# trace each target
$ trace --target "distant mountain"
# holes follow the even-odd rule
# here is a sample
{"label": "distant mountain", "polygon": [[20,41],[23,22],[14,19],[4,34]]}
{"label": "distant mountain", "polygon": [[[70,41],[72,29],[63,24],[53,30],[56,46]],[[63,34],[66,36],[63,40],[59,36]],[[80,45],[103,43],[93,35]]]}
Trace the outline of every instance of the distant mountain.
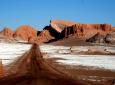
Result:
{"label": "distant mountain", "polygon": [[[35,30],[33,27],[27,25],[23,25],[17,28],[14,32],[8,28],[4,28],[0,33],[0,35],[5,36],[8,38],[13,38],[15,40],[22,40],[26,41],[30,43],[34,43],[35,42],[40,43],[57,41],[58,40],[67,38],[72,39],[81,39],[85,41],[86,40],[94,38],[95,35],[99,33],[103,36],[104,36],[113,32],[114,32],[115,32],[115,28],[110,24],[82,24],[74,22],[61,20],[51,20],[49,26],[45,26],[42,31]],[[113,36],[114,33],[111,35]],[[70,38],[73,37],[75,38]]]}
{"label": "distant mountain", "polygon": [[13,32],[11,29],[5,27],[0,33],[0,39],[5,40],[5,42],[7,38],[7,40],[11,40],[12,38],[12,41],[28,41],[30,43],[36,42],[35,41],[37,38],[37,31],[33,28],[31,26],[25,25],[23,25],[19,27]]}
{"label": "distant mountain", "polygon": [[[61,20],[51,20],[50,23],[50,25],[45,27],[42,32],[38,35],[39,39],[40,39],[44,41],[42,42],[50,42],[61,39],[68,38],[68,37],[71,38],[68,36],[75,36],[77,40],[79,38],[84,40],[88,39],[92,37],[96,34],[99,33],[103,35],[105,35],[111,32],[113,32],[113,29],[111,24],[83,24],[72,22]],[[44,40],[43,39],[46,39]]]}

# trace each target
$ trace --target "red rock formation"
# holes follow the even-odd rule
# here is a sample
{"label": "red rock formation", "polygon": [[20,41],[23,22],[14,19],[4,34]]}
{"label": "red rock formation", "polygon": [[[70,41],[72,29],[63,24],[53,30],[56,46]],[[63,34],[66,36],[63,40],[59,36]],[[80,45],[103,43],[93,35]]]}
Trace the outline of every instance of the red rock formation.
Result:
{"label": "red rock formation", "polygon": [[112,27],[112,31],[115,32],[115,27]]}
{"label": "red rock formation", "polygon": [[38,39],[38,41],[43,42],[53,41],[52,40],[53,38],[53,40],[55,39],[56,40],[64,38],[69,36],[72,35],[76,36],[77,38],[88,39],[90,38],[99,32],[104,35],[105,35],[111,31],[112,30],[112,26],[109,24],[80,24],[72,22],[61,20],[51,20],[50,22],[50,26],[46,26],[43,31],[39,34]]}
{"label": "red rock formation", "polygon": [[73,22],[66,21],[62,20],[51,20],[50,23],[52,28],[53,28],[58,32],[62,33],[64,37],[65,36],[66,37],[71,34],[77,34],[75,35],[81,38],[82,37],[88,38],[96,34],[97,32],[106,33],[110,32],[112,27],[110,24],[80,24]]}
{"label": "red rock formation", "polygon": [[108,33],[105,37],[105,42],[109,44],[115,44],[115,32],[112,32]]}
{"label": "red rock formation", "polygon": [[37,40],[38,43],[47,42],[50,40],[55,39],[51,34],[50,31],[50,27],[46,26],[42,32],[38,35]]}
{"label": "red rock formation", "polygon": [[52,27],[53,28],[59,32],[60,32],[66,27],[71,26],[77,23],[68,21],[60,20],[51,20],[50,23]]}
{"label": "red rock formation", "polygon": [[[35,41],[40,42],[45,42],[52,41],[52,38],[54,41],[54,39],[56,40],[64,38],[69,36],[72,35],[76,36],[78,38],[88,39],[95,35],[96,33],[100,32],[100,33],[105,35],[110,32],[113,31],[115,31],[115,30],[114,26],[112,29],[112,26],[109,24],[80,24],[73,22],[61,20],[51,20],[50,22],[50,26],[46,26],[43,30],[42,32],[37,31],[31,27],[26,25],[20,26],[19,29],[18,27],[14,33],[10,30],[11,29],[5,28],[0,34],[1,34],[7,37],[8,38],[14,38],[18,40],[21,40],[19,39],[27,41],[30,43],[37,42]],[[38,34],[38,38],[37,36]]]}
{"label": "red rock formation", "polygon": [[13,31],[6,27],[0,32],[0,34],[6,37],[7,38],[13,38]]}
{"label": "red rock formation", "polygon": [[73,34],[80,38],[88,38],[94,35],[99,32],[103,34],[109,33],[111,30],[111,25],[107,24],[76,24],[65,28],[62,32],[62,34],[66,37],[70,35],[71,34]]}
{"label": "red rock formation", "polygon": [[88,41],[86,42],[98,43],[104,43],[105,41],[105,36],[98,32],[98,33],[93,36],[85,41]]}
{"label": "red rock formation", "polygon": [[33,28],[32,27],[27,25],[22,25],[24,26],[19,26],[21,27],[17,28],[14,34],[14,38],[17,38],[18,37],[22,39],[23,40],[29,41],[30,42],[34,42],[34,40],[36,40],[37,35],[37,31]]}

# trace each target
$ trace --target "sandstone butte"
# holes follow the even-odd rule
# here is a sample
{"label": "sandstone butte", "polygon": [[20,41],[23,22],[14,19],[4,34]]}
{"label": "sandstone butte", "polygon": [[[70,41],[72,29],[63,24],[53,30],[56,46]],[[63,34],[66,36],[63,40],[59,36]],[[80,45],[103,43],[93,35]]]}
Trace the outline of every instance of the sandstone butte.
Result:
{"label": "sandstone butte", "polygon": [[74,34],[78,37],[85,38],[89,38],[99,32],[102,34],[104,34],[108,33],[112,31],[111,28],[113,27],[109,24],[77,24],[73,25],[69,27],[65,28],[62,32],[64,36],[65,34],[65,38],[66,37],[71,34]]}
{"label": "sandstone butte", "polygon": [[62,30],[66,27],[72,26],[73,25],[78,23],[76,23],[71,21],[59,20],[51,20],[50,23],[51,27],[56,29],[57,31],[61,33]]}
{"label": "sandstone butte", "polygon": [[39,43],[43,42],[47,42],[54,39],[59,39],[59,37],[63,38],[63,36],[61,36],[61,32],[63,31],[65,27],[68,27],[73,25],[77,23],[69,21],[59,20],[52,20],[51,19],[50,24],[51,25],[44,27],[43,31],[39,34],[38,38],[38,42],[41,42]]}
{"label": "sandstone butte", "polygon": [[[71,35],[77,36],[75,37],[80,38],[87,39],[93,36],[98,33],[103,34],[101,35],[106,35],[106,34],[111,32],[115,30],[114,29],[111,24],[82,24],[68,21],[60,20],[52,20],[51,19],[50,24],[51,25],[47,26],[47,30],[45,26],[44,30],[40,33],[39,39],[43,39],[47,37],[48,38],[44,40],[45,42],[51,40],[52,40],[52,36],[54,40],[55,37],[56,39],[57,35],[60,39],[60,35],[62,39],[63,38],[70,36]],[[54,34],[55,31],[58,32]]]}

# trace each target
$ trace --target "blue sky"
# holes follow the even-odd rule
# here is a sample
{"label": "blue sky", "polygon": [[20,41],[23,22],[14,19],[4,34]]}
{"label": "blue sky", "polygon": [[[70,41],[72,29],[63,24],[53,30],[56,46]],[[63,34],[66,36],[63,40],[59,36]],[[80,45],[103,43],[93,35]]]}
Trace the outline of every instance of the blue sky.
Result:
{"label": "blue sky", "polygon": [[113,25],[114,27],[115,25],[115,0],[0,0],[0,30],[4,28],[2,27],[8,27],[12,29],[15,29],[21,25],[27,24],[25,25],[30,25],[35,28],[39,30],[40,30],[45,26],[49,24],[49,21],[54,19],[61,20],[66,20],[73,21],[81,23],[108,23]]}

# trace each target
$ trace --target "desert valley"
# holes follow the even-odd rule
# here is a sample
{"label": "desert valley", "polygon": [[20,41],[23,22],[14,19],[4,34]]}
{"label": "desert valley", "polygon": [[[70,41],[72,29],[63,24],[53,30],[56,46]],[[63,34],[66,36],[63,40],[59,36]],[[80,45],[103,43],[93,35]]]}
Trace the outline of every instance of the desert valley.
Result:
{"label": "desert valley", "polygon": [[115,83],[115,31],[115,27],[114,27],[110,24],[83,24],[69,21],[61,20],[51,20],[50,22],[49,20],[49,25],[44,27],[42,31],[37,30],[34,28],[28,25],[23,25],[19,27],[12,31],[10,28],[6,27],[1,30],[0,35],[0,85],[114,85]]}

